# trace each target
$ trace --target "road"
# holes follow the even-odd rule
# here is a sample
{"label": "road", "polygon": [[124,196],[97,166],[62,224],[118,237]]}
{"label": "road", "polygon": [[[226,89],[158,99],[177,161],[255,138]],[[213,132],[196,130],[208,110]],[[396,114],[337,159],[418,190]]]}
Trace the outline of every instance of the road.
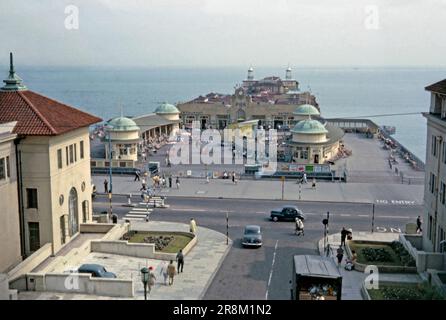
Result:
{"label": "road", "polygon": [[[205,299],[226,299],[230,300],[251,299],[257,300],[268,299],[289,299],[289,282],[292,270],[292,256],[296,254],[317,254],[317,243],[323,236],[323,227],[322,220],[330,211],[329,233],[339,232],[345,226],[356,231],[371,231],[372,204],[350,203],[300,202],[260,200],[169,197],[166,203],[171,206],[167,209],[154,209],[151,215],[152,220],[172,221],[188,223],[190,218],[194,217],[198,225],[226,233],[226,212],[229,216],[229,236],[233,241],[233,245],[205,295]],[[375,232],[397,232],[398,228],[404,230],[405,223],[414,222],[422,210],[422,206],[414,205],[401,205],[377,204],[375,208]],[[294,236],[294,222],[273,222],[268,219],[270,210],[286,204],[297,204],[307,216],[305,223],[305,237]],[[248,224],[256,224],[262,227],[264,243],[260,249],[243,249],[240,244],[243,227]],[[119,205],[127,202],[127,198],[118,196],[113,198],[113,210],[121,219],[130,209]],[[99,197],[94,203],[95,212],[108,209],[107,199]],[[136,196],[132,201],[139,202]]]}

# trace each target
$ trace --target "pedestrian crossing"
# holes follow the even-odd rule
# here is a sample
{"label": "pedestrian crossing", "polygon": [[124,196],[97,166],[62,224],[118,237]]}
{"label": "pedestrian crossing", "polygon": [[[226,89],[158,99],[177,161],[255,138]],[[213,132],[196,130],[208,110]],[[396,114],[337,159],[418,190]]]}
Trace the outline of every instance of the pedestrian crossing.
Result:
{"label": "pedestrian crossing", "polygon": [[124,220],[133,221],[145,221],[148,214],[150,218],[150,215],[153,210],[152,208],[148,208],[146,207],[146,203],[142,202],[138,204],[141,207],[135,207],[130,210],[123,218]]}

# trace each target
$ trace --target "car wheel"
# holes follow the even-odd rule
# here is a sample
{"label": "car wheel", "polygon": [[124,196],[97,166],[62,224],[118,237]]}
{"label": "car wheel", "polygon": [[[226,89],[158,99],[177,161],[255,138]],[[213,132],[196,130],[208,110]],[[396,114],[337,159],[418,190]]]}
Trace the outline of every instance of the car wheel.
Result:
{"label": "car wheel", "polygon": [[276,216],[275,216],[271,219],[275,222],[279,221],[278,220],[278,217]]}

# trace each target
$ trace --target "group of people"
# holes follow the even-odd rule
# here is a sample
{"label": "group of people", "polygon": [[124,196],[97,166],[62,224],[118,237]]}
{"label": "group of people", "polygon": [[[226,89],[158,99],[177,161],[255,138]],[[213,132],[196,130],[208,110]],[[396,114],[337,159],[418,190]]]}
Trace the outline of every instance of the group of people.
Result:
{"label": "group of people", "polygon": [[[303,184],[307,184],[308,183],[307,174],[305,173],[304,172],[302,178],[298,179],[297,181],[298,185],[299,183]],[[314,177],[312,180],[312,189],[316,189],[316,180]]]}
{"label": "group of people", "polygon": [[[344,249],[346,245],[346,240],[352,240],[352,230],[350,229],[346,229],[344,226],[341,231],[341,244],[337,250],[337,254],[336,255],[338,263],[338,266],[342,266],[341,265],[344,255]],[[355,250],[352,250],[352,254],[351,258],[347,258],[345,261],[345,269],[350,271],[354,269],[354,265],[357,259],[357,255]]]}
{"label": "group of people", "polygon": [[229,179],[229,175],[231,176],[232,182],[233,184],[237,184],[236,174],[234,170],[233,172],[229,174],[227,173],[229,172],[225,171],[224,170],[222,178],[225,179]]}
{"label": "group of people", "polygon": [[[182,249],[180,249],[176,256],[176,261],[177,265],[175,266],[173,259],[168,263],[165,261],[162,263],[159,274],[163,277],[163,281],[164,285],[169,285],[169,286],[173,285],[175,275],[183,273],[185,258]],[[154,285],[157,278],[154,272],[153,267],[149,267],[148,288],[149,293]],[[195,219],[191,217],[190,222],[190,232],[195,234],[197,230],[197,225]]]}

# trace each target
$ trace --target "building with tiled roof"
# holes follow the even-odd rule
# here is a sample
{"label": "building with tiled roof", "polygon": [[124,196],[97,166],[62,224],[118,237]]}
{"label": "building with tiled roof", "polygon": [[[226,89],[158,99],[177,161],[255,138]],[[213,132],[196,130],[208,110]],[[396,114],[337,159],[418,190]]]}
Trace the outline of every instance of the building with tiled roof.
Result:
{"label": "building with tiled roof", "polygon": [[[17,215],[20,238],[20,256],[24,258],[40,249],[44,244],[50,244],[52,254],[56,253],[59,249],[80,233],[80,224],[92,222],[90,156],[89,126],[101,121],[100,118],[29,90],[22,82],[21,78],[16,74],[11,53],[9,74],[4,81],[5,85],[0,88],[0,131],[11,125],[10,132],[15,135],[14,142],[14,162],[10,159],[11,163],[17,163],[16,177],[18,194]],[[1,229],[4,225],[0,225],[0,235],[3,233]]]}
{"label": "building with tiled roof", "polygon": [[298,82],[292,78],[291,67],[287,67],[285,79],[275,76],[266,77],[257,81],[254,77],[254,69],[250,67],[247,78],[241,86],[236,86],[234,94],[221,94],[212,92],[204,96],[200,96],[188,102],[179,104],[177,106],[181,113],[181,118],[185,127],[192,127],[192,121],[198,121],[202,129],[209,128],[224,129],[230,124],[237,123],[239,119],[252,120],[258,120],[260,125],[275,128],[295,125],[295,121],[293,113],[297,106],[309,103],[319,109],[315,96],[308,92],[300,92],[298,86]]}

